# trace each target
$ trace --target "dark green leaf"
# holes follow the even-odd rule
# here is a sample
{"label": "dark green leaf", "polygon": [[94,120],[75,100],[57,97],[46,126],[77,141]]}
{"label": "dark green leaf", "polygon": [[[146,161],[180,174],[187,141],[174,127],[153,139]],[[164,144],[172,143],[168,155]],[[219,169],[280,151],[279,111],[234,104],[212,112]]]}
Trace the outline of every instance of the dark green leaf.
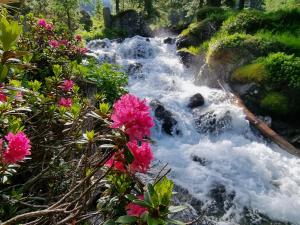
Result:
{"label": "dark green leaf", "polygon": [[120,217],[115,221],[116,223],[127,224],[133,223],[137,221],[137,218],[136,217],[128,216],[122,216]]}

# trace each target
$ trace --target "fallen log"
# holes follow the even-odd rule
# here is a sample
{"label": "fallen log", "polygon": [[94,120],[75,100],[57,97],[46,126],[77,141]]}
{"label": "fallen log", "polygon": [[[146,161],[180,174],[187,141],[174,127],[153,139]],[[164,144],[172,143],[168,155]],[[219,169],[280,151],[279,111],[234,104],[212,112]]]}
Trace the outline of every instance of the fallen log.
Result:
{"label": "fallen log", "polygon": [[233,95],[233,96],[235,104],[242,108],[246,116],[246,119],[255,127],[267,138],[268,138],[274,142],[283,149],[287,151],[289,153],[295,156],[300,157],[300,150],[295,147],[291,144],[288,141],[273,130],[263,121],[256,117],[245,105],[241,99],[241,98],[234,94]]}

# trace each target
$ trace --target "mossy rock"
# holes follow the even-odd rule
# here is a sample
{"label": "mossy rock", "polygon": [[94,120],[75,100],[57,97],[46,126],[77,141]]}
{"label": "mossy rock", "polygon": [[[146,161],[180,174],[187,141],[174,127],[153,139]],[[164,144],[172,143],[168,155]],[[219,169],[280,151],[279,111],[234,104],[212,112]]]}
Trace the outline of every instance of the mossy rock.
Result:
{"label": "mossy rock", "polygon": [[268,77],[268,72],[266,69],[264,64],[262,63],[253,63],[248,65],[247,65],[237,69],[233,74],[232,78],[230,79],[234,82],[243,83],[250,83],[254,82],[259,84],[265,81]]}
{"label": "mossy rock", "polygon": [[262,99],[260,104],[261,108],[267,112],[268,113],[270,113],[276,116],[284,116],[288,114],[289,114],[289,98],[285,95],[279,92],[270,92]]}

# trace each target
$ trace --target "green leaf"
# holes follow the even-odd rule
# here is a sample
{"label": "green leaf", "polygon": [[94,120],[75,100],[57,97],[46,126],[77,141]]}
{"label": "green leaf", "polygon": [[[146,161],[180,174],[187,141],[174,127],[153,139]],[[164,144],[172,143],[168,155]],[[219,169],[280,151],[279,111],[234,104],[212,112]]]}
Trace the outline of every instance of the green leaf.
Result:
{"label": "green leaf", "polygon": [[158,200],[159,204],[161,204],[167,206],[169,205],[172,195],[172,191],[174,186],[174,183],[170,180],[168,180],[165,176],[162,180],[155,185],[154,189],[157,195]]}
{"label": "green leaf", "polygon": [[185,210],[187,207],[183,205],[181,206],[170,206],[169,209],[170,214],[171,213],[175,213]]}
{"label": "green leaf", "polygon": [[147,225],[160,225],[161,224],[160,221],[154,218],[149,215],[147,217]]}
{"label": "green leaf", "polygon": [[102,225],[115,225],[115,222],[111,219],[109,220],[108,220]]}
{"label": "green leaf", "polygon": [[132,201],[134,203],[141,206],[148,208],[152,208],[152,205],[151,205],[144,201],[142,200],[136,199]]}
{"label": "green leaf", "polygon": [[114,222],[124,224],[129,224],[133,223],[137,221],[137,218],[136,217],[128,216],[122,216],[120,217]]}
{"label": "green leaf", "polygon": [[2,17],[0,21],[0,40],[2,44],[2,47],[4,51],[9,51],[11,48],[17,41],[22,31],[22,27],[20,26],[19,25],[16,21],[9,23],[5,17]]}
{"label": "green leaf", "polygon": [[130,150],[126,147],[124,151],[124,153],[125,159],[128,164],[131,164],[134,160],[134,156]]}
{"label": "green leaf", "polygon": [[62,70],[62,66],[58,65],[53,65],[52,70],[53,68],[53,72],[57,78],[60,74],[61,76]]}
{"label": "green leaf", "polygon": [[108,111],[110,110],[110,105],[107,103],[101,103],[99,107],[101,112],[105,114],[109,112]]}
{"label": "green leaf", "polygon": [[8,67],[5,65],[0,65],[0,82],[3,82],[6,78],[8,74]]}
{"label": "green leaf", "polygon": [[169,223],[167,224],[171,223],[169,224],[182,225],[186,225],[186,223],[176,220],[170,219],[165,220]]}
{"label": "green leaf", "polygon": [[128,194],[124,196],[129,200],[132,201],[137,199],[134,195],[130,194]]}

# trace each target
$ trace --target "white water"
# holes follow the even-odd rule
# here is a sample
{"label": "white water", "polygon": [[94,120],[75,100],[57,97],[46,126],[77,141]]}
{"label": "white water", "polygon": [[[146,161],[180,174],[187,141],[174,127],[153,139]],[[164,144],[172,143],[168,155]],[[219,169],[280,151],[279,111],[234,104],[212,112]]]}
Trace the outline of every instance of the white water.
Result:
{"label": "white water", "polygon": [[[153,131],[153,138],[157,143],[153,146],[156,158],[164,163],[168,163],[172,169],[172,177],[176,183],[185,188],[195,197],[207,203],[211,201],[207,194],[216,183],[225,185],[227,193],[234,192],[233,206],[218,220],[219,224],[234,224],[239,222],[239,218],[244,207],[251,208],[260,212],[275,220],[286,221],[299,225],[300,221],[300,159],[290,155],[273,144],[268,143],[263,139],[252,132],[241,109],[231,104],[228,100],[228,96],[225,92],[204,86],[195,86],[193,77],[180,61],[177,55],[175,46],[164,44],[161,38],[155,38],[148,41],[140,37],[127,39],[122,43],[109,43],[108,48],[101,48],[95,47],[96,40],[89,44],[90,49],[94,51],[94,55],[100,57],[104,54],[115,54],[116,63],[126,68],[132,63],[141,63],[143,66],[141,70],[131,75],[129,81],[129,91],[142,98],[146,98],[150,101],[157,98],[167,109],[171,111],[178,122],[178,127],[183,135],[175,136],[170,136],[162,132],[158,125]],[[231,123],[212,134],[197,132],[194,121],[195,117],[214,110],[219,119],[229,111],[231,116]],[[196,110],[192,111],[186,107],[190,96],[200,92],[206,100],[205,105]],[[192,160],[192,156],[203,158],[207,162],[205,166]]]}

